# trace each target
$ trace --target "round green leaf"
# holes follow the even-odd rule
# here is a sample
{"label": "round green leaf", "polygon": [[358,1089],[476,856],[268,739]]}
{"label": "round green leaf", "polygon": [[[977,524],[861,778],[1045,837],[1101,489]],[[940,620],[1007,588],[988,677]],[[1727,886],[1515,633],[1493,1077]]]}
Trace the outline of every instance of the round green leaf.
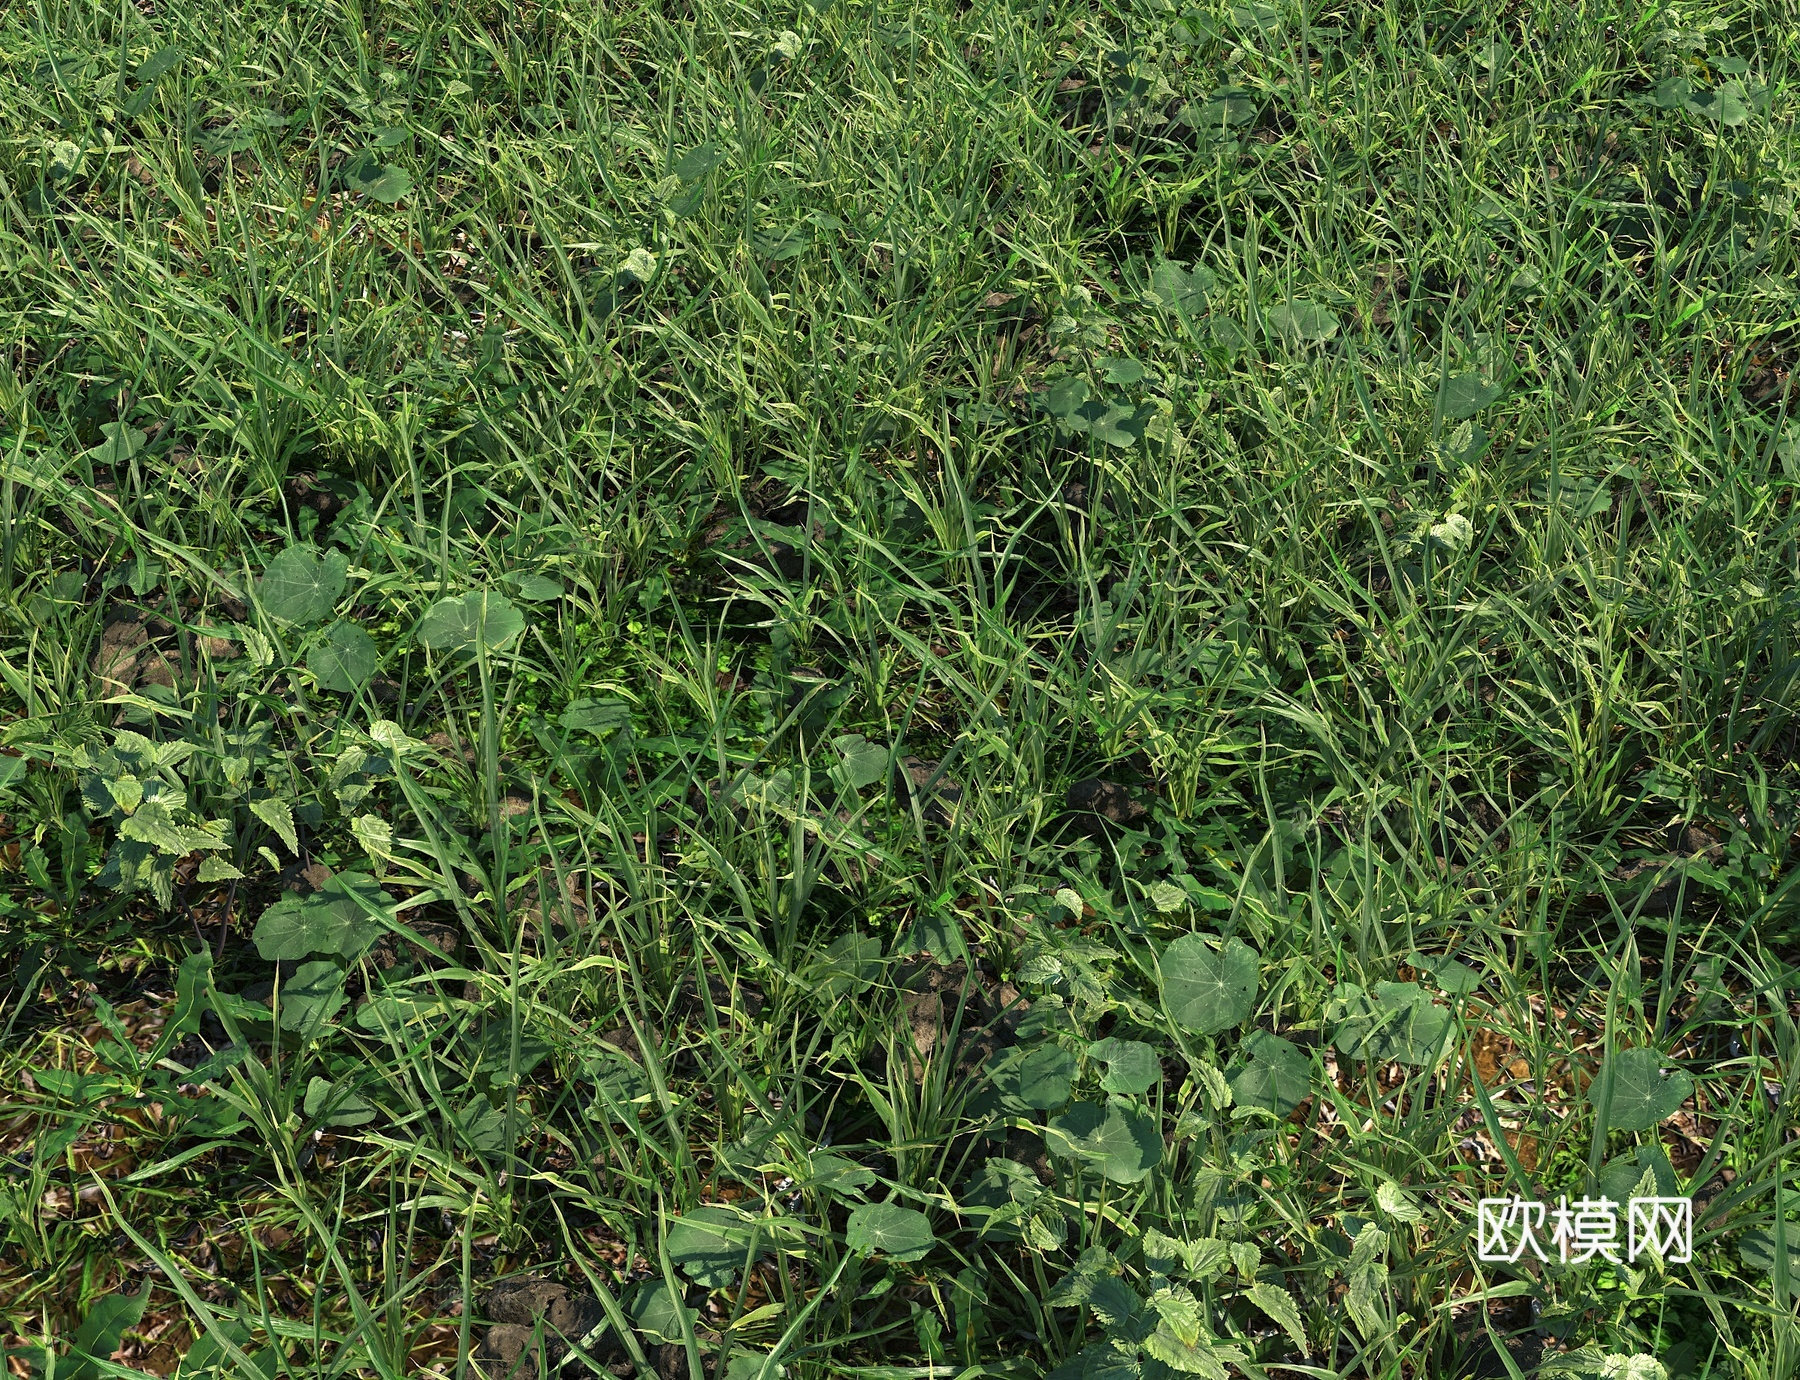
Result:
{"label": "round green leaf", "polygon": [[343,1082],[334,1083],[321,1077],[315,1076],[310,1079],[304,1099],[304,1114],[308,1119],[321,1120],[327,1125],[345,1127],[367,1124],[376,1118],[377,1110]]}
{"label": "round green leaf", "polygon": [[661,1278],[653,1278],[639,1285],[626,1309],[638,1330],[654,1340],[666,1343],[680,1343],[684,1334],[683,1316],[691,1321],[698,1313],[683,1304],[680,1294]]}
{"label": "round green leaf", "polygon": [[378,660],[376,644],[367,632],[349,620],[338,620],[313,648],[308,657],[307,668],[323,689],[340,693],[350,693],[367,683],[374,673]]}
{"label": "round green leaf", "polygon": [[696,1283],[711,1288],[723,1287],[731,1283],[744,1263],[748,1245],[749,1224],[730,1208],[701,1206],[674,1221],[666,1234],[665,1241],[670,1260]]}
{"label": "round green leaf", "polygon": [[330,1021],[347,1002],[344,986],[344,972],[336,963],[326,960],[317,960],[300,965],[279,990],[281,1029],[291,1031],[316,1030]]}
{"label": "round green leaf", "polygon": [[899,1261],[917,1260],[927,1254],[935,1243],[935,1237],[924,1213],[889,1202],[861,1204],[850,1213],[846,1228],[846,1243],[853,1251],[866,1256],[879,1252]]}
{"label": "round green leaf", "polygon": [[1140,1095],[1160,1081],[1162,1071],[1160,1062],[1153,1047],[1146,1043],[1109,1037],[1089,1046],[1087,1056],[1105,1064],[1108,1068],[1099,1085],[1107,1092]]}
{"label": "round green leaf", "polygon": [[344,590],[349,558],[335,549],[322,555],[309,545],[300,544],[287,547],[268,564],[258,582],[257,595],[264,609],[280,622],[291,624],[304,624],[321,620],[330,614]]}
{"label": "round green leaf", "polygon": [[1284,1118],[1313,1092],[1312,1066],[1306,1055],[1295,1044],[1260,1029],[1247,1037],[1241,1046],[1249,1061],[1226,1076],[1235,1104],[1262,1107]]}
{"label": "round green leaf", "polygon": [[1049,1121],[1044,1138],[1051,1152],[1065,1158],[1083,1159],[1096,1166],[1110,1181],[1129,1184],[1142,1181],[1161,1160],[1164,1147],[1156,1118],[1145,1109],[1114,1101],[1104,1104],[1081,1102]]}
{"label": "round green leaf", "polygon": [[1236,938],[1228,939],[1215,948],[1206,935],[1192,934],[1176,939],[1165,950],[1160,961],[1163,1008],[1183,1029],[1209,1035],[1240,1025],[1253,1009],[1258,977],[1257,952]]}
{"label": "round green leaf", "polygon": [[346,168],[346,182],[352,192],[362,194],[387,204],[395,204],[413,188],[412,178],[403,168],[391,165],[383,165],[370,154],[366,154]]}
{"label": "round green leaf", "polygon": [[1692,1094],[1694,1086],[1691,1076],[1678,1068],[1664,1074],[1664,1057],[1653,1049],[1637,1048],[1620,1051],[1608,1057],[1589,1089],[1589,1100],[1599,1108],[1610,1080],[1610,1103],[1607,1108],[1608,1129],[1632,1132],[1649,1130],[1677,1112],[1685,1099]]}
{"label": "round green leaf", "polygon": [[253,937],[260,956],[269,960],[294,960],[321,953],[353,957],[363,952],[381,934],[380,926],[368,911],[390,908],[395,902],[367,874],[352,872],[332,876],[320,891],[304,896],[288,894],[269,907],[259,919]]}
{"label": "round green leaf", "polygon": [[1466,420],[1499,399],[1504,390],[1502,385],[1494,382],[1477,372],[1469,372],[1445,380],[1438,394],[1439,408],[1443,416],[1456,420]]}
{"label": "round green leaf", "polygon": [[1015,1094],[1026,1106],[1036,1110],[1048,1110],[1066,1103],[1072,1090],[1076,1064],[1074,1056],[1059,1046],[1051,1044],[1043,1046],[1028,1053],[1018,1066]]}
{"label": "round green leaf", "polygon": [[1313,344],[1327,342],[1337,333],[1340,323],[1336,314],[1327,307],[1302,299],[1292,299],[1269,310],[1268,320],[1272,329],[1286,342]]}
{"label": "round green leaf", "polygon": [[418,640],[433,651],[453,652],[473,648],[491,652],[501,649],[523,633],[526,622],[514,605],[503,596],[486,590],[480,590],[438,601],[426,612],[417,629]]}

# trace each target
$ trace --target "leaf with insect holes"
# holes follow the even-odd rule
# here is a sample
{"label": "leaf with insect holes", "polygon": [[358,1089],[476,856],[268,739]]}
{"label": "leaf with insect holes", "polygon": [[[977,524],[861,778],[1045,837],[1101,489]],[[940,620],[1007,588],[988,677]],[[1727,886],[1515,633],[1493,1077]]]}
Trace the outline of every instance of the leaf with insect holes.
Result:
{"label": "leaf with insect holes", "polygon": [[411,175],[397,165],[384,165],[370,151],[365,153],[345,167],[345,184],[350,191],[389,205],[397,203],[413,189]]}
{"label": "leaf with insect holes", "polygon": [[299,965],[279,989],[280,1027],[288,1031],[315,1032],[331,1021],[349,1000],[344,990],[344,972],[337,964],[327,960],[315,960]]}
{"label": "leaf with insect holes", "polygon": [[1140,1182],[1161,1162],[1164,1146],[1156,1117],[1146,1110],[1114,1099],[1106,1103],[1079,1102],[1048,1122],[1045,1132],[1045,1142],[1053,1155],[1087,1161],[1113,1182],[1127,1184]]}
{"label": "leaf with insect holes", "polygon": [[524,618],[510,602],[501,595],[485,590],[479,590],[444,599],[432,605],[421,620],[416,633],[421,644],[434,651],[455,652],[471,648],[490,652],[502,649],[523,633],[526,626]]}
{"label": "leaf with insect holes", "polygon": [[1303,299],[1292,299],[1272,308],[1268,314],[1269,325],[1281,339],[1290,344],[1320,344],[1328,341],[1338,333],[1340,322],[1335,313],[1325,306]]}
{"label": "leaf with insect holes", "polygon": [[370,680],[378,664],[378,652],[373,638],[359,626],[347,620],[338,620],[312,649],[306,667],[324,690],[340,693],[352,693]]}
{"label": "leaf with insect holes", "polygon": [[648,283],[655,275],[658,264],[657,255],[640,246],[633,249],[620,264],[617,271],[618,276],[641,284]]}
{"label": "leaf with insect holes", "polygon": [[249,806],[252,813],[275,833],[291,854],[299,854],[299,841],[292,811],[286,802],[273,795],[250,801]]}
{"label": "leaf with insect holes", "polygon": [[1203,1034],[1214,1034],[1241,1024],[1252,1011],[1258,983],[1258,957],[1256,951],[1233,936],[1215,947],[1204,935],[1190,934],[1172,941],[1160,959],[1163,1006],[1181,1028]]}
{"label": "leaf with insect holes", "polygon": [[1438,407],[1443,416],[1459,421],[1468,419],[1500,398],[1504,391],[1504,386],[1477,372],[1468,372],[1446,379],[1440,388],[1438,396]]}
{"label": "leaf with insect holes", "polygon": [[335,1083],[315,1075],[309,1081],[303,1105],[304,1113],[307,1118],[335,1127],[350,1127],[367,1124],[379,1115],[373,1106],[354,1092],[346,1082]]}
{"label": "leaf with insect holes", "polygon": [[1106,1092],[1140,1095],[1160,1081],[1163,1072],[1154,1047],[1142,1042],[1108,1037],[1090,1045],[1087,1050],[1088,1057],[1106,1065],[1107,1071],[1099,1083]]}
{"label": "leaf with insect holes", "polygon": [[846,1246],[860,1255],[869,1256],[878,1252],[898,1261],[913,1261],[923,1258],[937,1242],[925,1213],[889,1202],[863,1204],[852,1210],[847,1221],[845,1235]]}
{"label": "leaf with insect holes", "polygon": [[308,543],[286,547],[269,562],[258,581],[256,592],[263,609],[280,622],[295,625],[315,622],[328,616],[343,593],[348,569],[348,557],[340,551],[332,550],[322,555]]}
{"label": "leaf with insect holes", "polygon": [[1262,1030],[1252,1032],[1242,1043],[1241,1049],[1248,1061],[1226,1076],[1234,1101],[1237,1105],[1261,1107],[1284,1118],[1313,1092],[1312,1065],[1307,1056],[1291,1042]]}
{"label": "leaf with insect holes", "polygon": [[1648,1131],[1676,1113],[1695,1088],[1691,1075],[1677,1068],[1664,1074],[1665,1058],[1655,1049],[1636,1048],[1620,1051],[1609,1056],[1589,1088],[1589,1100],[1597,1108],[1601,1107],[1610,1077],[1611,1095],[1606,1109],[1608,1130],[1633,1132]]}
{"label": "leaf with insect holes", "polygon": [[351,958],[365,951],[381,933],[381,927],[368,911],[388,911],[395,902],[367,873],[349,872],[333,875],[320,890],[304,897],[290,893],[271,905],[257,922],[253,937],[260,956],[271,961],[301,959],[313,954],[333,954]]}

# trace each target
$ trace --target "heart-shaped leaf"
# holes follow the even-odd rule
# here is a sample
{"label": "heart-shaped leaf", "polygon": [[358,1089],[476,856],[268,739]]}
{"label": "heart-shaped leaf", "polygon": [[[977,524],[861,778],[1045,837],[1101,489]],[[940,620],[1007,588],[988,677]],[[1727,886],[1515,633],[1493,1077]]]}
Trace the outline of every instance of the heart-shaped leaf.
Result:
{"label": "heart-shaped leaf", "polygon": [[1214,946],[1204,935],[1192,934],[1176,939],[1165,950],[1160,961],[1163,1007],[1181,1028],[1203,1034],[1213,1034],[1241,1024],[1253,1009],[1258,977],[1258,957],[1255,950],[1234,937]]}
{"label": "heart-shaped leaf", "polygon": [[342,551],[332,550],[322,555],[308,543],[286,547],[269,562],[258,582],[257,595],[262,607],[273,617],[286,624],[305,624],[315,622],[328,616],[343,593],[349,559]]}
{"label": "heart-shaped leaf", "polygon": [[1249,1035],[1241,1047],[1249,1061],[1226,1076],[1235,1104],[1262,1107],[1281,1117],[1288,1116],[1313,1090],[1312,1066],[1307,1056],[1293,1043],[1260,1029]]}
{"label": "heart-shaped leaf", "polygon": [[1125,1094],[1142,1094],[1161,1080],[1162,1068],[1154,1048],[1146,1043],[1109,1037],[1089,1045],[1087,1056],[1106,1065],[1107,1071],[1101,1080],[1100,1087],[1107,1092]]}
{"label": "heart-shaped leaf", "polygon": [[86,453],[98,463],[114,467],[126,464],[143,449],[147,442],[147,433],[121,422],[102,423],[101,430],[105,439]]}
{"label": "heart-shaped leaf", "polygon": [[851,1211],[846,1226],[846,1243],[851,1250],[865,1256],[880,1253],[899,1261],[917,1260],[928,1254],[935,1243],[935,1237],[924,1213],[889,1202],[862,1204]]}
{"label": "heart-shaped leaf", "polygon": [[1164,1146],[1156,1118],[1148,1110],[1113,1101],[1103,1104],[1079,1101],[1047,1124],[1045,1138],[1051,1152],[1065,1158],[1081,1159],[1095,1166],[1110,1181],[1126,1184],[1140,1182],[1161,1162]]}
{"label": "heart-shaped leaf", "polygon": [[417,637],[423,645],[434,651],[455,652],[470,649],[491,652],[502,649],[523,633],[526,623],[516,607],[503,596],[485,589],[437,601],[426,613],[418,626]]}
{"label": "heart-shaped leaf", "polygon": [[845,789],[856,791],[882,782],[888,776],[890,752],[885,745],[868,742],[861,734],[847,734],[833,739],[833,745],[843,756],[832,772],[833,778]]}
{"label": "heart-shaped leaf", "polygon": [[1647,1131],[1676,1113],[1695,1088],[1691,1075],[1677,1068],[1664,1074],[1665,1058],[1653,1049],[1633,1048],[1610,1054],[1589,1089],[1589,1100],[1599,1108],[1610,1081],[1610,1101],[1606,1108],[1608,1129],[1631,1132]]}
{"label": "heart-shaped leaf", "polygon": [[313,648],[308,657],[307,668],[323,689],[340,693],[352,693],[370,680],[378,663],[378,652],[373,638],[359,626],[346,620],[338,620]]}

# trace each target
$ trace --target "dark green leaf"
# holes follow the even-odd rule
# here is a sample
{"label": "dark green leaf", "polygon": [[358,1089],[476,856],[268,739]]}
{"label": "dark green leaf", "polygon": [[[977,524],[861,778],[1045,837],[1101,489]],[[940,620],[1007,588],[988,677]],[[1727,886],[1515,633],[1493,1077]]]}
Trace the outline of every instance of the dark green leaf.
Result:
{"label": "dark green leaf", "polygon": [[1180,937],[1170,944],[1160,959],[1162,997],[1164,1008],[1180,1027],[1202,1034],[1218,1033],[1242,1023],[1253,1009],[1258,980],[1258,958],[1256,952],[1234,936],[1215,947],[1205,936],[1196,934]]}
{"label": "dark green leaf", "polygon": [[1100,1087],[1107,1092],[1125,1094],[1142,1094],[1162,1079],[1161,1063],[1153,1046],[1142,1042],[1109,1037],[1089,1045],[1087,1056],[1107,1065],[1107,1071],[1101,1080]]}
{"label": "dark green leaf", "polygon": [[257,593],[263,608],[278,621],[290,624],[304,624],[318,621],[329,615],[343,593],[349,558],[339,551],[333,550],[322,555],[309,544],[288,546],[268,564],[258,582]]}
{"label": "dark green leaf", "polygon": [[68,1361],[55,1367],[59,1380],[95,1380],[101,1373],[98,1361],[108,1360],[119,1347],[126,1330],[136,1324],[143,1315],[151,1291],[146,1282],[135,1294],[113,1293],[95,1301],[71,1340],[72,1354]]}
{"label": "dark green leaf", "polygon": [[335,1083],[315,1075],[309,1081],[304,1102],[304,1113],[308,1118],[331,1126],[350,1127],[366,1124],[377,1118],[377,1110],[342,1081]]}
{"label": "dark green leaf", "polygon": [[1289,344],[1317,344],[1330,340],[1338,331],[1340,323],[1335,313],[1325,306],[1302,299],[1292,299],[1271,309],[1267,318],[1271,327],[1279,337]]}
{"label": "dark green leaf", "polygon": [[1466,420],[1499,399],[1503,392],[1503,387],[1477,372],[1467,372],[1446,380],[1440,389],[1438,401],[1440,413],[1454,420]]}
{"label": "dark green leaf", "polygon": [[315,960],[300,965],[279,990],[281,1028],[288,1031],[315,1032],[331,1021],[347,1002],[344,986],[345,972],[335,963],[328,960]]}
{"label": "dark green leaf", "polygon": [[1162,1160],[1163,1144],[1156,1118],[1146,1110],[1112,1101],[1105,1104],[1079,1102],[1049,1121],[1044,1139],[1052,1152],[1062,1157],[1081,1159],[1098,1168],[1109,1180],[1120,1183],[1139,1183]]}
{"label": "dark green leaf", "polygon": [[431,650],[445,652],[479,649],[490,652],[502,649],[525,631],[525,619],[505,597],[484,589],[440,600],[428,610],[417,627],[419,642]]}
{"label": "dark green leaf", "polygon": [[413,184],[409,173],[395,165],[383,165],[371,154],[366,154],[346,167],[345,174],[346,184],[350,191],[390,205],[398,202],[412,190]]}
{"label": "dark green leaf", "polygon": [[378,663],[378,652],[373,638],[359,626],[347,620],[338,620],[312,649],[306,667],[323,689],[340,693],[352,693],[370,680]]}
{"label": "dark green leaf", "polygon": [[367,873],[351,872],[332,876],[321,890],[306,896],[286,895],[266,910],[255,928],[254,939],[260,956],[270,960],[295,960],[315,954],[334,954],[352,958],[366,950],[381,933],[381,927],[368,911],[388,911],[395,902]]}
{"label": "dark green leaf", "polygon": [[702,1206],[694,1209],[671,1223],[665,1239],[670,1260],[696,1283],[709,1288],[723,1287],[731,1283],[745,1263],[752,1225],[730,1208]]}
{"label": "dark green leaf", "polygon": [[1071,1094],[1076,1068],[1076,1061],[1073,1055],[1056,1044],[1048,1044],[1031,1051],[1019,1062],[1011,1091],[1024,1105],[1035,1110],[1049,1110],[1065,1103]]}
{"label": "dark green leaf", "polygon": [[1311,1061],[1296,1045],[1275,1035],[1260,1030],[1250,1033],[1241,1046],[1248,1062],[1226,1076],[1235,1102],[1242,1105],[1262,1107],[1281,1117],[1286,1116],[1314,1091]]}

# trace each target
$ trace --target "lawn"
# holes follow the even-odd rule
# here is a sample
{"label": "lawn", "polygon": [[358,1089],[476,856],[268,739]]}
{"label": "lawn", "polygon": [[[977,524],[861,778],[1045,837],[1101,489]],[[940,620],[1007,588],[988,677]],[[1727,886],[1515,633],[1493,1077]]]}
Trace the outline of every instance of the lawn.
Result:
{"label": "lawn", "polygon": [[[1800,1060],[1800,399],[1794,0],[1255,0],[818,0],[12,2],[0,10],[0,1337],[13,1376],[977,1380],[1418,1380],[1571,1375],[1772,1380],[1800,1372],[1800,1180],[1787,1160]],[[1480,1199],[1547,1207],[1543,1252],[1486,1250]],[[1687,1203],[1692,1246],[1626,1244],[1627,1199]],[[1618,1239],[1586,1254],[1550,1234],[1559,1205],[1606,1199]]]}

